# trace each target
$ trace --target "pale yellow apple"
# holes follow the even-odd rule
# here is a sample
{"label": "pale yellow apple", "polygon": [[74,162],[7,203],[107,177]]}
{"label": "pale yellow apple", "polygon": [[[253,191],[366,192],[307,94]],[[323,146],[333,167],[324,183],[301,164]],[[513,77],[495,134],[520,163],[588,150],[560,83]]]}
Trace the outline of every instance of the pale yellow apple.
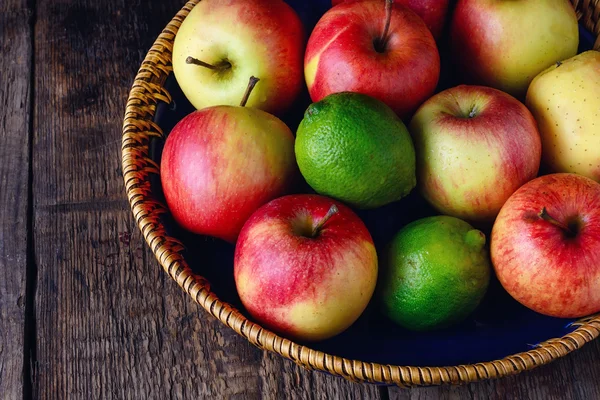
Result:
{"label": "pale yellow apple", "polygon": [[579,174],[600,182],[600,51],[587,51],[550,67],[538,75],[532,82],[527,93],[526,103],[538,123],[542,141],[542,156],[545,163],[552,172],[570,172]]}

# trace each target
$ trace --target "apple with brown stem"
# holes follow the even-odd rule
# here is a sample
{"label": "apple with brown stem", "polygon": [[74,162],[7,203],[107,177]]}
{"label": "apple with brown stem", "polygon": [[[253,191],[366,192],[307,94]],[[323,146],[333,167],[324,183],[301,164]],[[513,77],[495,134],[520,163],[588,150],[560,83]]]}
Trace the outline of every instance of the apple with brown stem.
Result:
{"label": "apple with brown stem", "polygon": [[376,251],[371,237],[366,227],[356,214],[343,204],[322,196],[314,195],[290,195],[272,201],[255,212],[242,228],[235,250],[234,273],[236,286],[242,302],[253,318],[273,331],[294,339],[314,341],[328,338],[340,333],[354,323],[364,310],[371,299],[376,284],[378,267]]}
{"label": "apple with brown stem", "polygon": [[417,159],[417,180],[419,189],[428,202],[443,214],[454,216],[472,222],[483,222],[491,224],[505,202],[519,187],[537,176],[541,157],[541,142],[536,122],[526,106],[506,93],[488,87],[461,85],[436,94],[426,101],[414,115],[409,128],[414,140]]}
{"label": "apple with brown stem", "polygon": [[315,27],[309,39],[304,61],[306,82],[313,102],[317,102],[329,94],[348,91],[362,93],[376,98],[387,104],[402,118],[410,116],[422,102],[432,95],[438,82],[440,71],[440,59],[434,38],[422,19],[407,7],[395,3],[391,0],[382,1],[364,0],[358,0],[340,4],[326,12]]}
{"label": "apple with brown stem", "polygon": [[561,173],[539,177],[524,185],[511,196],[500,211],[493,228],[491,238],[491,257],[498,279],[510,295],[528,308],[546,315],[565,318],[577,318],[600,312],[600,184],[588,178],[574,174]]}
{"label": "apple with brown stem", "polygon": [[261,83],[248,103],[248,107],[256,107],[271,113],[281,114],[288,109],[302,89],[302,63],[305,39],[304,29],[298,16],[289,5],[280,0],[203,0],[196,5],[182,23],[175,38],[173,49],[173,70],[178,83],[187,98],[197,109],[217,105],[236,105],[250,75],[260,76]]}
{"label": "apple with brown stem", "polygon": [[[449,4],[449,0],[395,0],[395,3],[409,7],[413,11],[422,18],[432,33],[435,39],[440,40],[446,20]],[[332,0],[332,5],[334,6],[338,4],[355,0]]]}
{"label": "apple with brown stem", "polygon": [[168,207],[176,221],[183,227],[192,232],[221,238],[234,243],[245,221],[258,208],[269,201],[285,193],[298,174],[294,152],[294,136],[288,127],[276,117],[257,108],[245,107],[258,78],[252,77],[239,106],[215,106],[196,111],[182,119],[173,129],[166,140],[161,161],[161,181]]}

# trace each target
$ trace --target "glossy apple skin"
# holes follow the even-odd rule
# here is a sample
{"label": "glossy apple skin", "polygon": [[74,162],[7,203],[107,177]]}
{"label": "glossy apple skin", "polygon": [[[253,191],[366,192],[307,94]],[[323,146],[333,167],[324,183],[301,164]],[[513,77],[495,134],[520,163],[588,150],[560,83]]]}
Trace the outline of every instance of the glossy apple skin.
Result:
{"label": "glossy apple skin", "polygon": [[579,37],[577,19],[572,4],[567,0],[529,0],[525,1],[503,0],[459,0],[453,14],[451,26],[451,48],[459,71],[468,82],[497,88],[519,98],[524,98],[528,85],[537,74],[556,62],[574,56],[577,52]]}
{"label": "glossy apple skin", "polygon": [[[537,176],[541,158],[541,141],[534,118],[524,105],[510,95],[489,87],[461,85],[444,91],[434,96],[421,106],[413,118],[409,128],[414,140],[417,163],[417,180],[419,189],[426,199],[442,213],[473,222],[492,222],[507,199],[522,185]],[[473,109],[473,118],[468,117]]]}
{"label": "glossy apple skin", "polygon": [[[545,175],[526,184],[511,196],[502,209],[493,227],[491,238],[491,257],[497,275],[501,283],[511,296],[530,309],[549,316],[568,318],[576,318],[600,312],[600,185],[591,179],[574,174],[560,174]],[[553,218],[566,223],[577,218],[580,222],[579,234],[573,238],[567,237],[562,229],[542,219],[538,215],[544,207]]]}
{"label": "glossy apple skin", "polygon": [[[413,11],[422,18],[432,33],[435,39],[439,41],[445,24],[449,4],[449,0],[396,0],[395,3],[409,7]],[[334,6],[341,3],[356,0],[332,0],[332,5]],[[383,0],[374,0],[382,4]]]}
{"label": "glossy apple skin", "polygon": [[[318,195],[290,195],[275,200],[260,208],[246,223],[239,237],[235,252],[234,273],[237,290],[245,307],[255,320],[272,330],[289,338],[310,341],[322,340],[337,335],[349,327],[362,313],[371,299],[376,284],[378,267],[376,251],[369,233],[362,221],[350,209],[338,202]],[[309,230],[325,216],[332,204],[336,204],[340,211],[328,220],[318,236],[314,238],[304,237],[299,234],[300,229]]]}
{"label": "glossy apple skin", "polygon": [[[203,0],[194,7],[182,24],[176,36],[173,51],[173,67],[176,78],[186,97],[197,109],[217,105],[239,105],[251,75],[260,78],[246,106],[259,108],[271,113],[282,114],[294,101],[302,88],[305,35],[301,21],[293,9],[281,0]],[[188,55],[214,65],[226,60],[232,64],[233,68],[220,73],[210,69],[185,63]]]}
{"label": "glossy apple skin", "polygon": [[177,223],[191,232],[216,237],[234,243],[246,219],[258,208],[269,201],[285,193],[298,174],[294,152],[294,137],[288,127],[279,119],[261,110],[246,107],[216,106],[199,110],[187,116],[176,125],[166,140],[161,159],[161,181],[168,207]]}
{"label": "glossy apple skin", "polygon": [[385,53],[376,52],[373,42],[381,36],[385,19],[384,1],[358,0],[338,5],[327,11],[314,28],[308,42],[304,61],[306,82],[313,102],[317,102],[331,93],[348,91],[362,93],[376,98],[387,104],[402,118],[411,115],[435,90],[440,75],[440,59],[434,39],[426,25],[416,14],[406,7],[394,3],[392,14],[389,39]]}
{"label": "glossy apple skin", "polygon": [[574,172],[600,182],[600,51],[588,51],[564,61],[560,66],[553,65],[536,77],[529,86],[526,103],[537,121],[542,139],[543,161],[551,172]]}

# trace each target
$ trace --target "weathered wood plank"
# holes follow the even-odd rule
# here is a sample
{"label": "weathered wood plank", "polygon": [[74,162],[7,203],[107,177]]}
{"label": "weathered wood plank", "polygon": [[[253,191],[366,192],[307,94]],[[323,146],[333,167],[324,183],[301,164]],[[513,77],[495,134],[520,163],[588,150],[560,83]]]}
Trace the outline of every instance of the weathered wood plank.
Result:
{"label": "weathered wood plank", "polygon": [[23,398],[24,342],[26,291],[29,170],[29,145],[30,105],[31,88],[30,84],[31,64],[31,13],[25,0],[3,0],[0,4],[0,213],[0,394],[3,399],[18,399]]}
{"label": "weathered wood plank", "polygon": [[478,400],[492,400],[515,399],[525,400],[534,399],[555,400],[600,399],[600,340],[588,344],[581,349],[565,357],[550,364],[519,375],[490,381],[481,382],[463,386],[452,386],[421,388],[406,390],[395,388],[389,388],[390,400],[456,400],[468,398]]}
{"label": "weathered wood plank", "polygon": [[163,272],[143,242],[126,203],[119,163],[120,130],[127,93],[145,52],[171,16],[175,14],[183,2],[106,0],[100,1],[39,0],[35,51],[37,64],[35,137],[33,150],[35,247],[38,275],[36,300],[37,334],[37,357],[34,394],[47,399],[80,398],[156,399],[203,398],[277,399],[282,398],[377,398],[379,393],[376,387],[357,385],[321,374],[308,372],[281,358],[259,350],[201,310]]}

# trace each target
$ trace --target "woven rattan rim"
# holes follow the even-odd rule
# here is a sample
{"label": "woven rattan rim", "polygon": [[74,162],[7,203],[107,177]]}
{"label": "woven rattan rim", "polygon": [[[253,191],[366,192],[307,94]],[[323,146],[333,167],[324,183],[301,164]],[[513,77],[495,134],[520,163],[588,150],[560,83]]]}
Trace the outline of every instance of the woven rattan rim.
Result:
{"label": "woven rattan rim", "polygon": [[[160,220],[161,214],[168,212],[165,206],[152,196],[149,175],[159,173],[159,165],[149,158],[149,144],[152,137],[163,137],[162,131],[153,121],[158,101],[171,102],[170,94],[162,86],[172,69],[171,64],[172,47],[175,35],[182,22],[191,10],[201,0],[192,0],[187,3],[171,21],[159,36],[145,58],[134,81],[127,103],[123,126],[122,149],[122,166],[127,195],[137,224],[149,246],[164,269],[195,301],[211,314],[257,347],[278,353],[305,368],[324,371],[353,381],[392,384],[402,387],[465,383],[511,375],[546,364],[573,351],[600,336],[600,313],[576,322],[577,329],[561,338],[551,339],[540,344],[534,349],[498,360],[468,365],[441,367],[419,367],[384,365],[347,359],[317,351],[279,336],[250,321],[230,305],[221,301],[210,289],[210,284],[206,279],[193,273],[182,256],[183,246],[177,239],[168,236]],[[600,0],[572,0],[580,20],[597,38],[594,48],[600,48]]]}

